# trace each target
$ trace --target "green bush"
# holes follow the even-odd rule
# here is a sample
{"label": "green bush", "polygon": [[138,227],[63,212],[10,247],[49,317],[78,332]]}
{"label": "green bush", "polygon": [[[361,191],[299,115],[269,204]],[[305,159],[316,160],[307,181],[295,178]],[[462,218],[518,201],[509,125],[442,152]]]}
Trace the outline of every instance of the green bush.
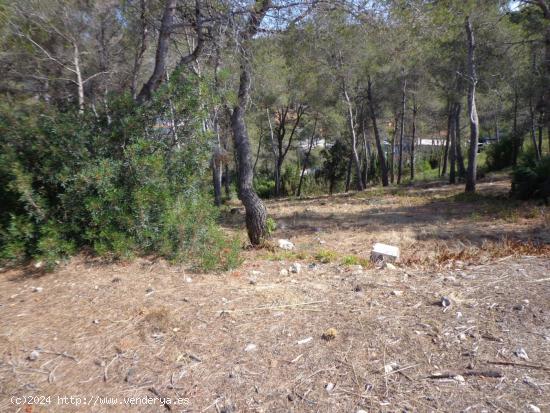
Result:
{"label": "green bush", "polygon": [[523,157],[520,162],[520,165],[514,169],[512,176],[512,195],[516,198],[524,200],[534,198],[543,198],[547,201],[550,196],[550,156],[546,156],[541,161],[536,161],[534,157]]}
{"label": "green bush", "polygon": [[203,110],[198,98],[204,92],[202,83],[196,77],[186,76],[186,80],[167,84],[147,107],[137,107],[127,95],[110,102],[109,113],[79,114],[74,111],[64,112],[34,104],[0,105],[0,198],[6,201],[0,212],[0,260],[3,265],[12,265],[30,258],[41,260],[48,269],[81,247],[89,247],[98,255],[114,258],[127,258],[143,254],[156,254],[172,260],[184,260],[204,269],[226,269],[238,264],[239,241],[226,238],[217,223],[217,211],[210,200],[208,166],[211,137],[202,132]]}
{"label": "green bush", "polygon": [[264,177],[259,175],[255,180],[254,186],[257,193],[259,197],[265,199],[270,198],[274,195],[275,191],[275,182],[273,179]]}
{"label": "green bush", "polygon": [[496,171],[501,170],[512,165],[513,161],[513,142],[508,138],[504,138],[497,142],[496,142],[488,146],[486,150],[486,166],[488,171]]}

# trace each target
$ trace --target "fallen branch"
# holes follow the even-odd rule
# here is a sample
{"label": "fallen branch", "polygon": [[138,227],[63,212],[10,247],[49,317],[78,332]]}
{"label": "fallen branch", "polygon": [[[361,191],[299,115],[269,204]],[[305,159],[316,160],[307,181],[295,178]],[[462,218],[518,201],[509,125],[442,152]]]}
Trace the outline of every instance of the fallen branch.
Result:
{"label": "fallen branch", "polygon": [[523,363],[504,361],[492,361],[488,360],[490,361],[485,361],[486,363],[491,364],[498,365],[513,366],[525,368],[531,368],[538,369],[546,371],[550,371],[550,368],[542,365],[539,365],[527,363]]}
{"label": "fallen branch", "polygon": [[467,370],[469,371],[457,372],[446,372],[434,374],[428,376],[425,378],[432,379],[451,379],[457,376],[464,376],[462,377],[470,376],[496,378],[500,378],[504,376],[503,372],[496,370]]}
{"label": "fallen branch", "polygon": [[286,308],[290,308],[310,305],[323,303],[327,303],[327,300],[320,301],[304,302],[301,303],[281,305],[269,306],[262,306],[258,307],[230,310],[225,309],[223,310],[218,310],[217,313],[221,315],[222,314],[241,312],[255,311],[264,310],[277,310]]}

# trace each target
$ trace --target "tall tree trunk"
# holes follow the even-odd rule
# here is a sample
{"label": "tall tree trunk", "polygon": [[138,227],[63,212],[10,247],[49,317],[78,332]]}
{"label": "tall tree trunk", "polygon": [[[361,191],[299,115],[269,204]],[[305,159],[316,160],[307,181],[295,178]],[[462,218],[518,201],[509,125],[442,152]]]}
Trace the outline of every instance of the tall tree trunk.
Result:
{"label": "tall tree trunk", "polygon": [[474,35],[469,15],[465,21],[465,26],[468,39],[468,73],[469,77],[468,98],[468,111],[470,123],[470,135],[469,158],[465,190],[468,192],[475,192],[477,176],[477,159],[479,132],[479,122],[476,105],[476,89],[477,79],[475,57],[475,47],[476,47]]}
{"label": "tall tree trunk", "polygon": [[533,106],[532,99],[531,97],[529,101],[530,123],[530,132],[531,138],[535,152],[535,153],[536,158],[539,162],[541,158],[541,153],[538,146],[536,135],[536,131],[535,110]]}
{"label": "tall tree trunk", "polygon": [[542,110],[539,115],[538,126],[538,142],[539,152],[542,158],[543,150],[543,137],[544,117],[544,113]]}
{"label": "tall tree trunk", "polygon": [[346,171],[345,190],[346,193],[349,192],[350,185],[351,181],[351,173],[353,161],[353,156],[351,153],[348,162]]}
{"label": "tall tree trunk", "polygon": [[260,245],[267,234],[266,229],[267,211],[263,203],[256,193],[253,187],[253,173],[251,161],[251,154],[250,143],[244,118],[245,114],[249,91],[250,83],[250,68],[243,58],[241,65],[241,72],[238,98],[238,102],[233,111],[231,118],[231,125],[233,133],[234,145],[237,157],[238,181],[238,190],[239,198],[242,202],[245,208],[247,232],[252,245]]}
{"label": "tall tree trunk", "polygon": [[305,158],[303,164],[300,177],[299,184],[297,189],[296,196],[299,197],[301,196],[301,192],[305,171],[307,167],[309,160],[310,154],[312,150],[315,138],[317,123],[317,118],[316,116],[312,133],[309,142],[308,147]]}
{"label": "tall tree trunk", "polygon": [[368,142],[366,120],[363,115],[362,137],[364,162],[362,179],[363,183],[363,187],[366,188],[368,181],[369,166],[370,158],[370,150]]}
{"label": "tall tree trunk", "polygon": [[136,52],[134,56],[134,62],[132,70],[131,90],[132,96],[135,100],[137,97],[137,85],[139,78],[140,71],[143,60],[143,57],[147,48],[147,43],[148,29],[146,20],[147,0],[140,0],[140,20],[141,30],[140,47]]}
{"label": "tall tree trunk", "polygon": [[402,102],[401,122],[400,129],[399,150],[398,169],[397,184],[400,184],[401,182],[403,170],[403,143],[405,123],[406,99],[406,90],[407,82],[405,79],[403,83],[402,96]]}
{"label": "tall tree trunk", "polygon": [[357,179],[357,191],[363,191],[363,186],[361,174],[361,167],[359,157],[357,151],[357,137],[353,109],[353,104],[349,96],[345,82],[343,82],[343,87],[344,95],[346,102],[348,110],[348,116],[350,131],[352,139],[351,145],[352,147],[352,159],[355,166],[356,173]]}
{"label": "tall tree trunk", "polygon": [[162,82],[165,75],[166,67],[166,63],[168,55],[170,41],[171,27],[173,23],[177,4],[177,0],[166,0],[165,6],[162,18],[155,58],[155,64],[153,72],[150,78],[143,86],[137,97],[137,102],[142,103],[150,99],[154,91],[156,91]]}
{"label": "tall tree trunk", "polygon": [[377,124],[377,119],[374,104],[372,88],[372,82],[369,76],[368,80],[367,91],[367,95],[370,115],[373,126],[373,130],[374,132],[376,145],[379,161],[381,171],[382,185],[387,186],[389,185],[388,176],[388,171],[385,158],[384,152],[382,147],[380,133]]}
{"label": "tall tree trunk", "polygon": [[452,105],[450,101],[448,103],[447,131],[446,140],[445,144],[443,157],[442,168],[440,176],[445,176],[447,172],[448,159],[449,155],[449,150],[451,139],[451,130],[453,126],[452,124],[453,116],[452,109]]}
{"label": "tall tree trunk", "polygon": [[462,142],[460,130],[460,122],[461,106],[460,102],[457,102],[455,108],[455,113],[454,118],[455,124],[454,128],[456,144],[456,154],[458,169],[458,173],[459,177],[463,178],[466,176],[466,172],[464,158],[462,150]]}
{"label": "tall tree trunk", "polygon": [[261,0],[256,3],[250,13],[247,27],[239,35],[241,39],[240,77],[237,103],[233,110],[231,117],[231,125],[233,133],[234,146],[237,157],[238,181],[238,190],[239,196],[245,208],[247,232],[252,245],[260,245],[267,236],[267,209],[253,188],[253,175],[250,144],[245,120],[246,106],[248,102],[251,77],[250,57],[247,53],[248,42],[257,32],[264,17],[271,6],[271,0]]}
{"label": "tall tree trunk", "polygon": [[450,141],[449,162],[450,166],[449,171],[449,184],[456,184],[456,171],[457,149],[457,138],[455,117],[456,115],[456,104],[453,103],[451,106],[451,112]]}
{"label": "tall tree trunk", "polygon": [[518,127],[518,110],[519,96],[517,91],[514,86],[514,96],[513,113],[512,142],[513,147],[512,156],[512,162],[513,166],[517,166],[517,162],[519,154],[520,144],[520,139]]}
{"label": "tall tree trunk", "polygon": [[213,182],[214,192],[214,201],[216,206],[221,206],[222,200],[222,184],[223,164],[220,157],[216,156],[219,154],[215,153],[212,159]]}
{"label": "tall tree trunk", "polygon": [[410,162],[411,166],[410,173],[410,178],[412,182],[415,177],[415,157],[416,123],[416,119],[418,110],[415,96],[413,93],[413,106],[412,129],[412,136],[411,143]]}
{"label": "tall tree trunk", "polygon": [[398,129],[399,120],[399,116],[396,112],[394,118],[394,120],[395,126],[393,136],[391,143],[390,166],[390,180],[392,184],[395,182],[395,151]]}
{"label": "tall tree trunk", "polygon": [[80,57],[78,45],[77,46],[76,41],[73,45],[74,59],[74,68],[77,79],[78,98],[79,108],[79,113],[83,115],[85,102],[84,88],[84,84],[81,71],[80,62]]}

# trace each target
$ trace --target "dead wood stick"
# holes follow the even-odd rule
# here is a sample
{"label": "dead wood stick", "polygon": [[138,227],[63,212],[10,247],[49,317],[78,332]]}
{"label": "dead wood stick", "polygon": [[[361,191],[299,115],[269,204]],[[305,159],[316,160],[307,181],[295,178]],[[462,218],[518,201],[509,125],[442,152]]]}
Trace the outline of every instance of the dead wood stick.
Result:
{"label": "dead wood stick", "polygon": [[468,370],[470,371],[456,372],[446,372],[434,374],[428,376],[425,378],[432,379],[446,379],[453,378],[457,376],[474,376],[481,377],[500,378],[504,376],[502,372],[497,370]]}
{"label": "dead wood stick", "polygon": [[327,300],[320,300],[322,301],[317,301],[305,302],[293,304],[280,305],[270,306],[263,306],[251,308],[238,309],[232,310],[225,309],[216,311],[221,314],[226,313],[243,312],[252,311],[265,310],[269,310],[289,308],[304,306],[323,303],[327,303]]}
{"label": "dead wood stick", "polygon": [[526,363],[521,363],[506,361],[495,361],[487,360],[489,361],[484,361],[489,364],[500,365],[513,366],[525,368],[531,368],[538,369],[546,371],[550,371],[550,368],[543,365],[539,365]]}

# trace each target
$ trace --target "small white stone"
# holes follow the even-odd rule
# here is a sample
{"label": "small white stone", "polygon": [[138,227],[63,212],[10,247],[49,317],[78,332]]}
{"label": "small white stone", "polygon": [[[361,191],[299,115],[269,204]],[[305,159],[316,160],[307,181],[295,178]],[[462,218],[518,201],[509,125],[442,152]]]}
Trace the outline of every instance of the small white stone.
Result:
{"label": "small white stone", "polygon": [[305,338],[298,341],[297,340],[297,344],[302,345],[307,343],[313,340],[313,337],[310,336],[310,337]]}
{"label": "small white stone", "polygon": [[392,362],[388,364],[387,363],[384,367],[384,370],[386,374],[390,373],[399,369],[400,367],[396,362]]}
{"label": "small white stone", "polygon": [[247,352],[253,352],[257,350],[257,345],[253,344],[254,343],[250,343],[245,347],[244,351]]}
{"label": "small white stone", "polygon": [[449,307],[451,305],[451,301],[448,297],[444,296],[441,299],[441,306],[447,308],[445,307]]}
{"label": "small white stone", "polygon": [[278,242],[278,247],[285,250],[292,250],[296,247],[295,246],[291,241],[284,239],[279,239]]}
{"label": "small white stone", "polygon": [[41,261],[39,261],[35,263],[34,266],[34,267],[38,269],[42,267],[43,266],[43,262]]}
{"label": "small white stone", "polygon": [[288,270],[286,269],[281,269],[279,273],[282,276],[288,276],[289,274]]}
{"label": "small white stone", "polygon": [[401,296],[403,295],[403,291],[397,290],[393,290],[391,294],[395,296]]}
{"label": "small white stone", "polygon": [[457,375],[453,377],[454,380],[461,384],[465,384],[465,378],[461,375]]}
{"label": "small white stone", "polygon": [[326,393],[330,393],[334,390],[335,386],[334,384],[329,382],[325,386],[325,390],[328,392]]}
{"label": "small white stone", "polygon": [[396,270],[397,268],[396,266],[391,263],[386,263],[385,267],[390,270]]}
{"label": "small white stone", "polygon": [[301,264],[299,263],[293,263],[290,268],[290,272],[298,274],[301,272],[302,268]]}
{"label": "small white stone", "polygon": [[541,409],[537,406],[533,404],[528,404],[528,409],[529,407],[530,412],[537,413],[541,413]]}
{"label": "small white stone", "polygon": [[33,292],[41,293],[43,290],[43,288],[41,287],[34,287],[33,290]]}
{"label": "small white stone", "polygon": [[33,350],[30,354],[29,353],[28,360],[33,361],[37,360],[39,358],[40,354],[37,350]]}
{"label": "small white stone", "polygon": [[186,277],[185,280],[186,283],[192,283],[193,281],[191,277]]}
{"label": "small white stone", "polygon": [[525,360],[529,360],[529,358],[524,348],[519,348],[513,353],[519,358]]}

